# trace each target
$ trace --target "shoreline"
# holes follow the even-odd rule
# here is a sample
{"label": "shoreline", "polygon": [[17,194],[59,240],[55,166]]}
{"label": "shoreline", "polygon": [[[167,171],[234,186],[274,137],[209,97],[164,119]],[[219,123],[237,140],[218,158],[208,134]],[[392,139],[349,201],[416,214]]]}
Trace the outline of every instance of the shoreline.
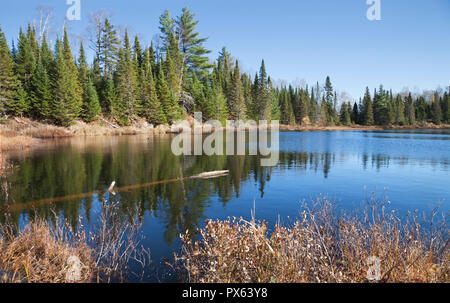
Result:
{"label": "shoreline", "polygon": [[[1,123],[0,124],[0,153],[27,149],[36,146],[40,146],[50,140],[61,138],[107,136],[116,136],[139,135],[144,134],[159,135],[176,134],[169,125],[160,125],[155,127],[142,120],[137,120],[130,126],[120,127],[102,118],[89,124],[79,121],[68,127],[57,126],[36,121],[26,118],[13,118]],[[450,128],[448,124],[437,125],[429,123],[425,124],[410,126],[399,126],[395,125],[385,126],[366,126],[362,125],[342,126],[326,126],[312,125],[308,126],[296,125],[279,125],[280,132],[301,132],[324,131],[348,131],[353,130],[366,131],[389,130],[439,129],[445,129]],[[203,133],[211,133],[211,131],[202,130]]]}

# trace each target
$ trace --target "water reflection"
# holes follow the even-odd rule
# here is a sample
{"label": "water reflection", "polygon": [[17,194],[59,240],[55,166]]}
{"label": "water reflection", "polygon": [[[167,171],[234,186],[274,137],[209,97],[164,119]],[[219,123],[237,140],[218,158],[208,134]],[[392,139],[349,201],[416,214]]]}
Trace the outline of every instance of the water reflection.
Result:
{"label": "water reflection", "polygon": [[[274,179],[283,181],[282,176],[289,171],[295,173],[294,179],[303,177],[314,178],[321,176],[322,180],[332,179],[324,190],[342,189],[358,177],[363,179],[366,171],[375,172],[385,169],[391,173],[402,167],[425,167],[442,171],[448,177],[449,165],[448,141],[436,141],[435,147],[424,146],[422,141],[410,137],[407,146],[397,144],[393,145],[377,133],[339,133],[287,133],[280,136],[279,164],[275,167],[260,167],[261,156],[175,156],[171,151],[171,136],[146,136],[91,138],[81,138],[56,141],[39,149],[11,154],[10,158],[17,169],[7,178],[8,188],[0,191],[0,207],[12,209],[12,219],[17,223],[22,216],[39,216],[49,218],[54,216],[54,211],[69,220],[75,228],[78,223],[78,217],[82,212],[88,222],[92,221],[92,209],[104,198],[103,194],[114,180],[119,187],[190,176],[209,171],[230,170],[229,176],[207,180],[188,180],[172,183],[154,185],[117,193],[113,198],[120,201],[121,208],[124,213],[130,212],[138,206],[142,220],[147,215],[160,220],[165,242],[171,244],[181,231],[196,229],[204,218],[213,196],[224,207],[234,199],[239,200],[243,191],[242,187],[250,182],[257,185],[260,198],[265,199],[266,185]],[[41,203],[37,206],[31,202],[42,199],[86,193],[100,191],[81,198],[75,198],[54,203]],[[277,198],[289,200],[298,193],[294,187]],[[393,183],[386,174],[385,183]],[[0,220],[4,220],[4,211],[2,211]],[[410,145],[416,149],[411,154]],[[337,176],[329,177],[333,171]],[[368,179],[374,177],[367,174]],[[316,183],[310,185],[311,190]]]}

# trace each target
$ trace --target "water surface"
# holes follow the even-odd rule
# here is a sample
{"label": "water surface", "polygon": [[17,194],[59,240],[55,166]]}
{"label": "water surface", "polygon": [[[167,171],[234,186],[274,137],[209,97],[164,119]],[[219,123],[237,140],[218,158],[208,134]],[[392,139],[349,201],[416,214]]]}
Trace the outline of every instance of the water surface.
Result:
{"label": "water surface", "polygon": [[[146,237],[144,245],[151,250],[153,262],[157,267],[163,257],[171,257],[179,248],[178,234],[203,226],[205,219],[226,218],[230,216],[249,218],[255,204],[257,217],[274,223],[279,219],[288,223],[298,215],[301,201],[312,199],[322,195],[338,202],[339,207],[352,210],[361,206],[362,201],[375,191],[380,199],[390,200],[392,207],[403,212],[411,210],[429,211],[439,204],[443,213],[450,211],[450,130],[403,130],[399,131],[348,131],[288,132],[280,134],[280,161],[276,167],[260,167],[260,156],[176,156],[172,153],[170,144],[173,136],[152,136],[147,135],[116,137],[75,138],[55,141],[33,150],[13,153],[9,155],[16,168],[7,179],[8,186],[0,189],[0,208],[8,207],[13,210],[12,219],[19,222],[36,213],[49,218],[56,213],[69,220],[73,226],[77,226],[79,216],[83,217],[88,226],[97,223],[102,199],[113,199],[120,202],[120,211],[127,215],[138,207]],[[230,170],[229,176],[206,180],[189,180],[141,187],[120,192],[112,197],[104,194],[113,180],[120,187],[191,176],[199,173],[217,170]],[[82,197],[51,203],[46,201],[36,204],[32,201],[95,192]]]}

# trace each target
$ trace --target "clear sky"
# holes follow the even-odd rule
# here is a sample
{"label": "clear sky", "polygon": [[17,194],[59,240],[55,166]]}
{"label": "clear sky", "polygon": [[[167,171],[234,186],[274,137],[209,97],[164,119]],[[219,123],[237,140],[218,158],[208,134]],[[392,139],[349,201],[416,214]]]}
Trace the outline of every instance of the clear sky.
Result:
{"label": "clear sky", "polygon": [[[367,85],[372,89],[382,83],[397,92],[405,87],[425,89],[450,86],[450,0],[381,0],[381,21],[369,21],[366,17],[368,6],[365,0],[292,0],[267,1],[263,0],[189,0],[123,0],[119,1],[105,0],[81,0],[81,21],[72,21],[68,24],[71,35],[83,35],[88,42],[86,29],[89,24],[89,13],[102,9],[110,14],[115,25],[127,26],[133,33],[137,33],[143,41],[149,43],[158,32],[158,17],[167,8],[173,16],[178,15],[183,7],[188,6],[200,21],[198,28],[202,36],[210,37],[205,46],[212,50],[211,58],[215,58],[223,45],[240,61],[245,72],[256,73],[263,58],[269,73],[273,79],[296,83],[303,79],[309,84],[322,83],[328,74],[336,90],[349,92],[352,97],[359,98]],[[54,7],[53,30],[60,30],[68,6],[65,0],[16,0],[2,2],[0,14],[0,24],[9,41],[16,39],[19,29],[37,17],[36,7],[40,4]]]}

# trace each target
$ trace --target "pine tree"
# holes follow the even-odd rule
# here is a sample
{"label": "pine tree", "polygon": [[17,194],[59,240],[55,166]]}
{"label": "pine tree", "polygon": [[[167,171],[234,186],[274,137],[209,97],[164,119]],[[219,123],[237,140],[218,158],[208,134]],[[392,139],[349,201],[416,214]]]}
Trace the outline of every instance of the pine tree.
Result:
{"label": "pine tree", "polygon": [[69,106],[74,115],[75,119],[79,117],[82,109],[83,97],[83,90],[80,84],[79,79],[78,68],[75,63],[74,57],[73,57],[67,32],[67,28],[64,28],[63,45],[63,55],[65,63],[68,73],[68,77],[69,87],[66,89],[71,92],[72,96],[71,95]]}
{"label": "pine tree", "polygon": [[351,119],[352,123],[357,124],[361,123],[360,122],[359,112],[358,108],[358,104],[355,102],[352,110]]}
{"label": "pine tree", "polygon": [[369,89],[367,86],[366,91],[363,99],[362,106],[362,124],[367,125],[372,125],[374,124],[374,120],[373,105],[372,100]]}
{"label": "pine tree", "polygon": [[406,121],[405,116],[405,109],[403,101],[401,96],[399,95],[397,95],[395,102],[395,124],[398,125],[404,125]]}
{"label": "pine tree", "polygon": [[325,98],[326,120],[328,124],[331,124],[335,122],[335,110],[334,112],[335,105],[334,107],[336,97],[333,91],[333,88],[329,76],[327,76],[324,88],[325,94]]}
{"label": "pine tree", "polygon": [[86,91],[89,80],[88,69],[89,69],[87,64],[86,57],[82,41],[80,45],[80,46],[78,62],[78,76],[79,82],[83,90]]}
{"label": "pine tree", "polygon": [[286,125],[291,125],[295,123],[295,119],[291,101],[289,97],[288,91],[284,87],[279,94],[280,102],[279,100],[280,108],[280,123]]}
{"label": "pine tree", "polygon": [[22,84],[22,86],[26,91],[29,90],[30,81],[35,69],[36,63],[36,58],[33,49],[33,42],[29,39],[32,35],[25,35],[20,29],[18,44],[18,50],[16,58],[15,72]]}
{"label": "pine tree", "polygon": [[255,91],[256,89],[255,97],[253,101],[253,109],[257,120],[269,120],[270,118],[271,107],[269,90],[268,85],[268,78],[265,66],[264,59],[262,61],[257,81]]}
{"label": "pine tree", "polygon": [[203,83],[198,79],[196,74],[193,73],[189,82],[188,91],[195,101],[195,112],[201,112],[203,120],[205,121],[213,119],[214,114],[211,102],[205,95],[205,89]]}
{"label": "pine tree", "polygon": [[439,95],[436,91],[433,95],[431,102],[432,104],[433,114],[432,112],[433,119],[433,123],[437,125],[441,124],[442,120],[442,112]]}
{"label": "pine tree", "polygon": [[272,90],[270,93],[271,98],[270,103],[271,101],[271,119],[272,121],[276,121],[281,119],[281,112],[278,99],[275,92]]}
{"label": "pine tree", "polygon": [[96,89],[95,88],[91,79],[89,78],[84,91],[83,100],[83,107],[82,116],[84,121],[86,122],[90,122],[95,121],[100,113],[101,113],[101,109]]}
{"label": "pine tree", "polygon": [[54,122],[60,125],[69,126],[74,120],[78,118],[81,110],[82,100],[82,92],[80,88],[75,73],[75,79],[73,71],[71,67],[72,62],[67,62],[68,56],[67,46],[63,47],[61,41],[57,39],[56,46],[56,56],[54,64],[52,79],[53,89],[52,94],[53,96],[50,108],[51,108],[51,115]]}
{"label": "pine tree", "polygon": [[374,120],[376,125],[386,125],[391,124],[389,95],[388,94],[384,89],[382,85],[381,84],[378,93],[375,89],[374,98]]}
{"label": "pine tree", "polygon": [[4,115],[7,113],[18,114],[14,108],[16,108],[15,104],[17,100],[17,95],[19,84],[17,79],[13,72],[14,66],[9,48],[4,34],[0,27],[0,114]]}
{"label": "pine tree", "polygon": [[30,110],[33,117],[41,119],[45,121],[51,120],[51,111],[50,106],[52,102],[52,86],[50,78],[46,69],[44,65],[44,61],[43,56],[39,56],[37,65],[36,69],[32,77],[30,85],[30,103],[31,107]]}
{"label": "pine tree", "polygon": [[341,105],[340,117],[340,121],[343,125],[347,126],[351,125],[351,119],[349,111],[350,111],[350,104],[345,102]]}
{"label": "pine tree", "polygon": [[101,81],[101,89],[97,91],[101,91],[101,96],[99,96],[101,107],[106,114],[114,116],[114,110],[117,109],[117,95],[113,79],[107,78],[106,78]]}
{"label": "pine tree", "polygon": [[47,37],[44,35],[42,39],[41,48],[39,57],[41,58],[43,66],[48,73],[50,69],[53,61],[53,55],[51,50],[47,42]]}
{"label": "pine tree", "polygon": [[153,72],[152,67],[150,50],[144,51],[142,68],[141,70],[142,86],[140,86],[141,94],[141,115],[146,118],[148,122],[157,125],[162,124],[167,122],[165,115],[158,97],[153,76]]}
{"label": "pine tree", "polygon": [[316,124],[318,122],[317,119],[318,104],[316,98],[313,87],[312,89],[311,87],[311,95],[309,109],[309,117],[310,121],[312,124]]}
{"label": "pine tree", "polygon": [[160,38],[162,42],[161,51],[165,53],[167,49],[169,44],[169,37],[173,34],[175,33],[175,20],[170,16],[170,12],[166,9],[163,14],[159,17],[159,21],[160,25],[159,28],[161,32]]}
{"label": "pine tree", "polygon": [[[179,94],[181,90],[181,85],[180,78],[177,72],[177,69],[176,64],[173,59],[174,54],[170,52],[169,48],[166,54],[165,69],[165,73],[167,84],[170,90],[174,97],[178,98]],[[177,60],[177,58],[175,55],[175,60]]]}
{"label": "pine tree", "polygon": [[405,106],[406,118],[409,125],[415,125],[416,121],[415,114],[415,109],[413,99],[411,95],[411,93],[409,93],[405,100]]}
{"label": "pine tree", "polygon": [[[244,98],[247,111],[247,118],[249,119],[256,120],[256,116],[254,110],[254,103],[252,89],[252,85],[250,77],[246,74],[243,74],[242,79],[243,90],[244,94]],[[272,108],[273,112],[274,108]]]}
{"label": "pine tree", "polygon": [[208,100],[211,100],[212,117],[210,118],[212,119],[220,121],[225,126],[225,122],[228,117],[227,101],[225,96],[219,86],[215,86],[210,90],[208,90]]}
{"label": "pine tree", "polygon": [[187,65],[187,70],[191,72],[198,72],[201,76],[205,76],[208,70],[215,66],[209,63],[209,59],[206,55],[212,51],[206,49],[203,44],[208,38],[199,38],[199,33],[195,31],[199,21],[194,20],[196,14],[192,14],[189,9],[186,7],[182,9],[182,15],[178,17],[176,21],[176,34],[180,43],[180,48],[183,55],[183,65]]}
{"label": "pine tree", "polygon": [[422,96],[420,96],[415,102],[414,106],[415,110],[415,116],[417,121],[420,122],[424,122],[428,120],[428,105],[424,97]]}
{"label": "pine tree", "polygon": [[449,91],[444,93],[442,101],[442,109],[443,119],[443,123],[450,124],[450,88],[449,86]]}
{"label": "pine tree", "polygon": [[176,101],[175,97],[168,87],[164,73],[164,70],[160,61],[159,67],[157,83],[156,87],[158,96],[160,101],[166,118],[168,122],[173,122],[181,118],[182,114],[182,110],[178,105]]}
{"label": "pine tree", "polygon": [[228,101],[229,115],[231,119],[235,121],[240,120],[245,120],[246,116],[246,112],[245,103],[241,78],[238,61],[236,61],[235,68],[233,74],[231,78],[231,85],[229,91]]}
{"label": "pine tree", "polygon": [[11,107],[10,108],[10,112],[14,115],[18,116],[22,116],[23,114],[29,110],[29,99],[28,95],[19,82],[18,85],[18,89],[14,99],[14,101]]}
{"label": "pine tree", "polygon": [[299,123],[303,125],[306,124],[310,124],[309,115],[309,111],[310,97],[308,92],[308,88],[305,89],[307,90],[300,89],[299,100],[299,114],[300,120],[299,118]]}
{"label": "pine tree", "polygon": [[117,96],[116,102],[113,105],[113,115],[121,125],[129,125],[133,116],[137,113],[137,76],[135,66],[132,60],[131,48],[127,32],[126,30],[124,38],[124,44],[119,53],[119,60],[117,65],[117,69],[115,73],[115,85]]}
{"label": "pine tree", "polygon": [[118,60],[119,54],[120,43],[118,38],[117,33],[113,25],[109,21],[106,17],[101,33],[100,40],[98,43],[100,47],[98,51],[97,56],[101,70],[103,76],[107,78],[111,78],[113,74],[114,68]]}

